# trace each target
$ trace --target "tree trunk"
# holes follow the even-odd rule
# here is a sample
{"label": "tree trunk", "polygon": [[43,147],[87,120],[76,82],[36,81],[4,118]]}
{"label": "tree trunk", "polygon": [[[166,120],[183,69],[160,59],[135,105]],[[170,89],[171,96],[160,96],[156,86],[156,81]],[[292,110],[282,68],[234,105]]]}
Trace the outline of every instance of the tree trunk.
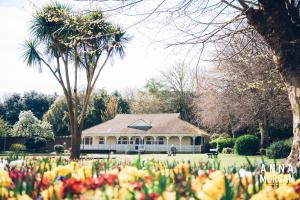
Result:
{"label": "tree trunk", "polygon": [[[286,162],[289,163],[293,164],[297,164],[299,167],[300,161],[300,135],[300,89],[299,85],[287,85],[289,96],[289,97],[291,104],[293,115],[293,138],[292,149],[288,158]],[[300,82],[300,77],[299,80]]]}
{"label": "tree trunk", "polygon": [[243,8],[244,8],[248,23],[254,27],[257,32],[261,34],[274,52],[274,62],[286,85],[288,91],[293,117],[293,136],[294,134],[292,150],[287,160],[288,163],[294,164],[299,163],[300,147],[300,33],[299,24],[292,19],[285,1],[263,0],[265,1],[260,1],[260,9],[255,9],[252,7],[248,7],[244,1],[239,1]]}
{"label": "tree trunk", "polygon": [[71,153],[70,157],[71,159],[75,159],[76,160],[80,158],[80,152],[81,136],[82,130],[80,130],[77,128],[76,128],[72,131],[71,136],[72,136],[71,139]]}
{"label": "tree trunk", "polygon": [[71,133],[71,152],[70,159],[76,160],[80,159],[80,149],[81,141],[82,129],[82,125],[81,127],[77,118],[77,114],[73,113],[75,112],[70,112],[72,113],[72,117],[70,117],[70,121],[72,126]]}
{"label": "tree trunk", "polygon": [[266,148],[268,146],[269,142],[269,129],[268,120],[266,115],[264,115],[263,119],[259,121],[259,128],[261,137],[260,142],[261,149],[262,148]]}
{"label": "tree trunk", "polygon": [[68,112],[69,110],[70,126],[71,144],[71,152],[70,159],[72,159],[76,160],[80,158],[80,150],[81,138],[82,128],[79,127],[77,116],[74,111],[73,108],[74,106],[78,106],[76,104],[74,105],[71,97],[66,93],[65,95],[67,100]]}
{"label": "tree trunk", "polygon": [[292,149],[290,154],[286,162],[295,165],[299,165],[300,157],[299,159],[300,153],[300,41],[289,41],[291,42],[286,42],[281,45],[274,58],[274,60],[281,75],[286,85],[287,90],[289,97],[290,102],[293,115],[293,138]]}

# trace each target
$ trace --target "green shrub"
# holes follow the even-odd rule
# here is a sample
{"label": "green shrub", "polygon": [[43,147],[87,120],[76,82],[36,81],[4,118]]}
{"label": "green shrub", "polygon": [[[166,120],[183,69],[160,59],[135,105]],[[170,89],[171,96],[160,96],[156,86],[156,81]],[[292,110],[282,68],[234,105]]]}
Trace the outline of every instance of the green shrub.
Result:
{"label": "green shrub", "polygon": [[227,148],[223,148],[222,153],[225,154],[232,154],[233,152],[233,148],[225,147]]}
{"label": "green shrub", "polygon": [[223,148],[229,147],[227,148],[233,148],[235,143],[235,140],[232,138],[219,138],[211,141],[210,142],[210,146],[211,144],[212,148],[217,148],[219,152],[222,152]]}
{"label": "green shrub", "polygon": [[22,152],[26,151],[26,146],[24,144],[14,143],[16,144],[12,144],[9,149],[10,151],[17,152]]}
{"label": "green shrub", "polygon": [[235,143],[235,140],[232,138],[220,138],[222,139],[218,139],[217,142],[217,148],[219,152],[222,152],[224,148],[233,148]]}
{"label": "green shrub", "polygon": [[258,152],[259,148],[259,141],[257,137],[253,135],[244,135],[237,138],[234,147],[234,152],[240,155],[254,155]]}
{"label": "green shrub", "polygon": [[289,138],[293,136],[293,131],[292,127],[286,128],[277,128],[271,127],[269,131],[270,131],[269,136],[270,134],[270,138],[273,142],[274,141],[284,140]]}
{"label": "green shrub", "polygon": [[266,149],[264,148],[262,148],[259,150],[260,154],[261,155],[266,155]]}
{"label": "green shrub", "polygon": [[64,153],[64,146],[62,145],[55,145],[54,148],[55,152],[58,153]]}
{"label": "green shrub", "polygon": [[70,154],[70,150],[66,150],[68,149],[64,150],[64,154]]}
{"label": "green shrub", "polygon": [[27,139],[25,144],[27,149],[27,150],[32,151],[39,151],[44,147],[46,147],[47,143],[46,139],[39,137],[32,137],[34,138],[29,138]]}
{"label": "green shrub", "polygon": [[213,148],[217,148],[217,143],[218,139],[216,139],[209,142],[209,143],[212,149]]}
{"label": "green shrub", "polygon": [[261,136],[261,134],[258,130],[258,132],[255,132],[254,135],[255,136],[260,140]]}
{"label": "green shrub", "polygon": [[267,157],[270,158],[275,159],[282,158],[286,158],[289,154],[291,150],[292,143],[291,140],[284,140],[276,142],[273,143],[267,148],[266,153]]}

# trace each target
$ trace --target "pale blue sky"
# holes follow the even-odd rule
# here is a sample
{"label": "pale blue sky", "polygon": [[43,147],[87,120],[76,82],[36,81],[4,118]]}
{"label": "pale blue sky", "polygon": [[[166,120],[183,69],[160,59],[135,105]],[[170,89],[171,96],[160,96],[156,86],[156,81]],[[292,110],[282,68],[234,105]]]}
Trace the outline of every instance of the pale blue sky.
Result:
{"label": "pale blue sky", "polygon": [[[20,47],[22,43],[28,37],[28,26],[34,6],[42,6],[48,0],[0,0],[0,58],[1,62],[0,67],[0,95],[3,95],[15,92],[22,92],[32,90],[48,93],[52,93],[56,92],[61,94],[61,89],[49,72],[45,70],[42,74],[35,69],[28,69],[20,56]],[[108,65],[106,67],[101,75],[96,87],[99,88],[104,88],[110,91],[117,90],[125,90],[129,88],[141,88],[144,84],[146,80],[152,77],[158,77],[161,71],[166,69],[171,65],[181,61],[182,53],[177,55],[173,50],[165,49],[165,44],[157,42],[163,34],[165,37],[168,33],[161,33],[159,28],[156,29],[152,27],[160,27],[155,25],[157,21],[152,24],[146,23],[129,29],[128,32],[133,37],[132,41],[128,44],[126,51],[126,56],[124,60],[116,59]],[[117,18],[110,18],[123,26],[127,27],[134,23],[135,18],[125,17],[124,16]],[[89,4],[76,2],[75,6],[89,9]],[[60,1],[68,3],[73,1],[67,0]]]}

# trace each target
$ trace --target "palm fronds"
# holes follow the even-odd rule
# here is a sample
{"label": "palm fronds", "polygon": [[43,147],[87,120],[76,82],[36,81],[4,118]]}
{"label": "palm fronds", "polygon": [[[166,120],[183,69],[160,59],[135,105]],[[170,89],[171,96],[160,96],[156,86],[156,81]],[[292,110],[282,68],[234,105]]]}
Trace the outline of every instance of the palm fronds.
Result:
{"label": "palm fronds", "polygon": [[30,39],[28,40],[26,40],[22,46],[23,48],[23,52],[22,56],[24,60],[27,64],[28,66],[32,66],[36,65],[40,67],[41,65],[41,58],[40,53],[37,49],[37,48],[39,44],[37,41],[38,40]]}

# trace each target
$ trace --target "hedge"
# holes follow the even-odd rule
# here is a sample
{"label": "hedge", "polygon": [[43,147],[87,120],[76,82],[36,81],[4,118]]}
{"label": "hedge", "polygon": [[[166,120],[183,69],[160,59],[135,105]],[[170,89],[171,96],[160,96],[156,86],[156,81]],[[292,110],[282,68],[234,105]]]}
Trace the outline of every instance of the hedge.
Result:
{"label": "hedge", "polygon": [[273,159],[284,158],[288,157],[289,154],[291,150],[292,142],[291,140],[280,140],[282,141],[275,142],[270,145],[266,150],[266,153],[267,157]]}
{"label": "hedge", "polygon": [[55,152],[58,153],[63,153],[64,151],[64,146],[62,145],[55,145],[54,148]]}
{"label": "hedge", "polygon": [[209,143],[214,147],[212,148],[217,148],[220,153],[222,152],[224,148],[233,148],[235,143],[235,140],[232,138],[218,138],[220,139],[213,140]]}
{"label": "hedge", "polygon": [[47,143],[47,140],[43,138],[39,137],[35,137],[31,138],[28,138],[25,143],[27,150],[32,151],[38,151],[45,147],[46,147]]}
{"label": "hedge", "polygon": [[234,152],[232,148],[231,148],[225,147],[227,148],[223,148],[222,153],[225,154],[232,154]]}
{"label": "hedge", "polygon": [[234,147],[234,152],[240,155],[255,155],[259,150],[259,140],[256,136],[252,135],[244,135],[237,138]]}
{"label": "hedge", "polygon": [[224,148],[233,148],[235,143],[235,140],[232,138],[221,138],[223,139],[219,139],[217,143],[218,152],[222,152]]}

